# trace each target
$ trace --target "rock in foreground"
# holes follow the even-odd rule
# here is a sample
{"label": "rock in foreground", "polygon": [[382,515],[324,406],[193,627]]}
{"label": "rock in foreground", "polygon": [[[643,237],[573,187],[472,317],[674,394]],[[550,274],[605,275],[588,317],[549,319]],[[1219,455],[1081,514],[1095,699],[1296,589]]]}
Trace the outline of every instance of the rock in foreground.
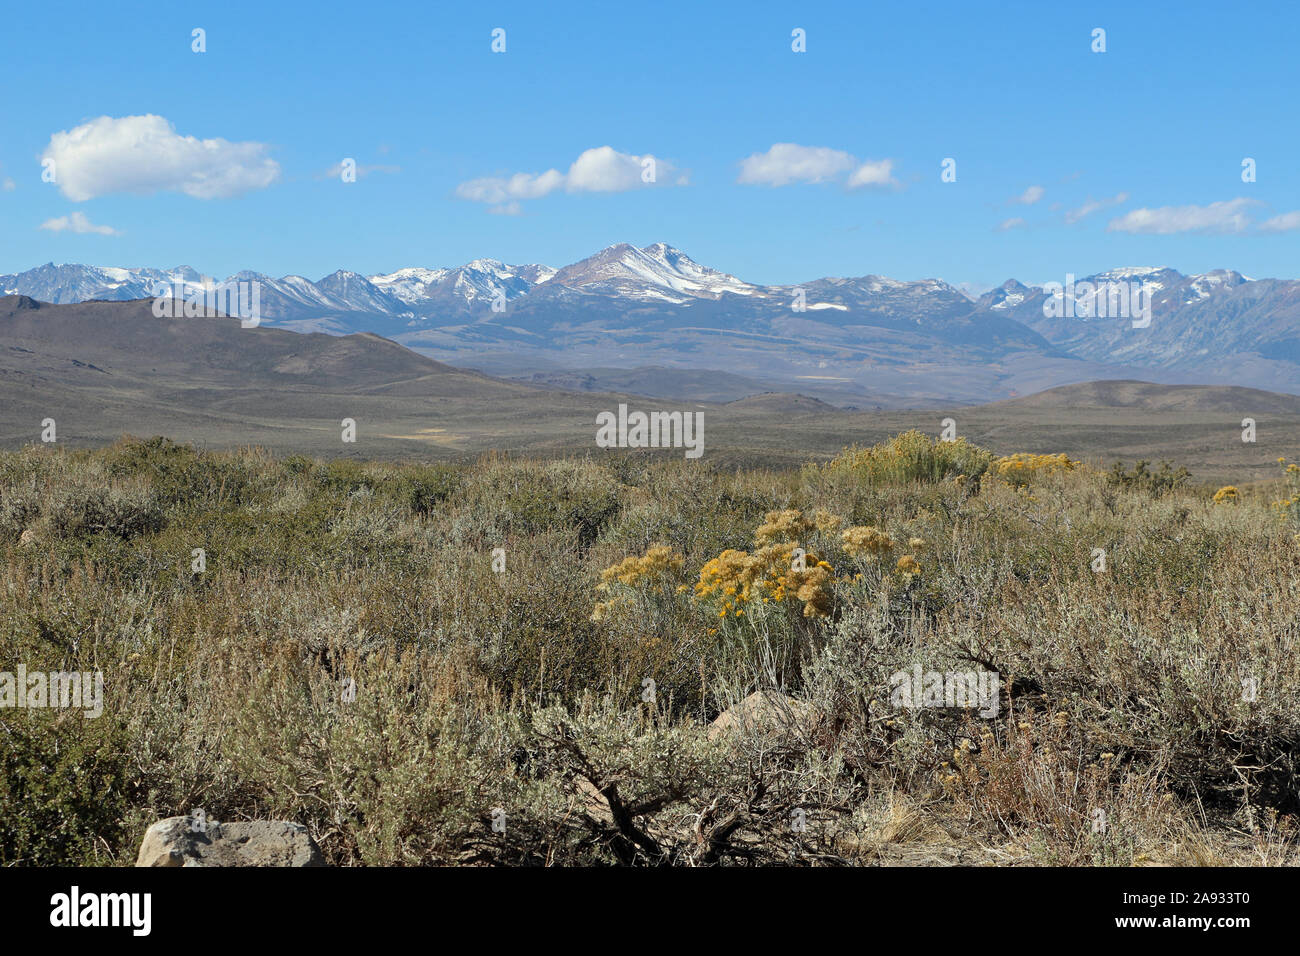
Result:
{"label": "rock in foreground", "polygon": [[757,691],[721,713],[711,724],[708,735],[712,738],[731,733],[754,733],[764,736],[785,736],[806,734],[819,717],[817,710],[811,703],[798,700],[778,691]]}
{"label": "rock in foreground", "polygon": [[141,867],[215,866],[303,867],[324,865],[322,854],[303,825],[287,821],[249,821],[221,824],[208,822],[196,827],[195,817],[179,816],[164,819],[150,826],[144,837],[136,865]]}

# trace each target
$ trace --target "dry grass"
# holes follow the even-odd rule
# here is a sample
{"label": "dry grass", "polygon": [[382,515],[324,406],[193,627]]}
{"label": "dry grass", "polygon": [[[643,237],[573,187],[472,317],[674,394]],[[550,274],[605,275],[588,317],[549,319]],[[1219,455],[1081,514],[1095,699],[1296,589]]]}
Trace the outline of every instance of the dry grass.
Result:
{"label": "dry grass", "polygon": [[[913,435],[804,472],[718,472],[701,463],[633,457],[543,462],[490,458],[468,468],[276,459],[262,452],[203,453],[155,439],[75,454],[34,448],[0,457],[0,670],[102,670],[106,712],[95,721],[67,711],[0,709],[0,864],[129,863],[149,821],[202,808],[214,819],[286,817],[306,823],[335,864],[1295,865],[1300,735],[1300,549],[1292,514],[1271,504],[1294,489],[1241,484],[1235,501],[1212,501],[1215,488],[1021,459],[1003,477],[979,448],[943,449]],[[1000,697],[996,717],[960,707],[900,707],[891,697],[891,674],[996,670]],[[706,734],[723,707],[771,687],[802,700],[799,732]],[[762,559],[714,561],[729,550]]]}

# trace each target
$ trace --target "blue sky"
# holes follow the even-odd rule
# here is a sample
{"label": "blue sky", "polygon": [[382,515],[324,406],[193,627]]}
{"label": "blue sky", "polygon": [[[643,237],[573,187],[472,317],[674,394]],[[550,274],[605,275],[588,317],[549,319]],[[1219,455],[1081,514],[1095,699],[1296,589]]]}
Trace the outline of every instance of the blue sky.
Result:
{"label": "blue sky", "polygon": [[[368,274],[414,265],[453,266],[479,257],[562,266],[615,242],[670,242],[700,261],[753,282],[791,283],[827,275],[879,274],[991,286],[1011,276],[1036,283],[1123,265],[1169,265],[1186,272],[1232,267],[1251,276],[1299,277],[1300,205],[1299,8],[1291,3],[885,4],[736,3],[670,4],[185,3],[9,4],[0,89],[0,274],[52,261],[128,266],[185,264],[221,277],[243,268],[318,278],[340,267]],[[351,184],[328,172],[349,156],[364,173]],[[656,158],[654,185],[627,174],[647,155]],[[41,157],[56,157],[56,183],[41,182]],[[206,30],[207,53],[191,52],[191,29]],[[807,53],[792,53],[792,29],[806,30]],[[956,182],[941,183],[941,161],[956,159]],[[1257,182],[1241,181],[1245,156],[1257,162]],[[506,30],[506,53],[490,51],[496,27]],[[1106,53],[1091,52],[1096,27],[1106,29]]]}

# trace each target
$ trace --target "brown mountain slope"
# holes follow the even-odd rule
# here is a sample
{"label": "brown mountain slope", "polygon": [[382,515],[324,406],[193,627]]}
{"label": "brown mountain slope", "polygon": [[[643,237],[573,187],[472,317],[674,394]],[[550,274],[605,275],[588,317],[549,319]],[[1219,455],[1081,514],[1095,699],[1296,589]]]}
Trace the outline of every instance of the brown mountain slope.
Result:
{"label": "brown mountain slope", "polygon": [[1167,385],[1132,380],[1111,380],[1061,386],[1031,395],[989,404],[988,409],[1107,408],[1135,411],[1188,412],[1206,412],[1230,415],[1300,415],[1300,396],[1234,386]]}
{"label": "brown mountain slope", "polygon": [[6,350],[5,367],[34,374],[57,373],[62,384],[77,380],[102,384],[105,376],[130,380],[142,376],[219,387],[322,387],[369,390],[381,384],[418,381],[449,394],[472,387],[513,394],[517,387],[423,357],[391,341],[369,333],[340,336],[296,333],[274,328],[242,328],[237,318],[156,318],[149,299],[126,302],[90,302],[59,306],[40,303],[23,296],[0,296],[0,339]]}
{"label": "brown mountain slope", "polygon": [[[988,405],[889,411],[847,411],[801,395],[771,393],[723,404],[539,388],[444,365],[375,335],[307,335],[271,328],[242,329],[236,319],[156,319],[146,302],[93,302],[59,307],[8,296],[0,300],[0,448],[40,441],[43,420],[55,418],[59,444],[84,447],[112,442],[124,434],[159,435],[207,446],[263,445],[278,454],[301,452],[322,457],[464,459],[492,450],[549,456],[606,454],[595,445],[596,415],[626,402],[632,410],[701,411],[705,417],[703,465],[793,466],[832,455],[848,444],[869,444],[913,427],[934,435],[951,416],[960,434],[1002,455],[1018,451],[1061,452],[1093,462],[1172,458],[1204,478],[1243,482],[1276,478],[1276,458],[1300,456],[1300,398],[1247,389],[1156,385],[1138,382],[1093,382]],[[1259,419],[1258,443],[1242,443],[1240,421],[1247,416]],[[344,418],[356,420],[356,443],[341,441]],[[680,449],[638,453],[678,457]]]}

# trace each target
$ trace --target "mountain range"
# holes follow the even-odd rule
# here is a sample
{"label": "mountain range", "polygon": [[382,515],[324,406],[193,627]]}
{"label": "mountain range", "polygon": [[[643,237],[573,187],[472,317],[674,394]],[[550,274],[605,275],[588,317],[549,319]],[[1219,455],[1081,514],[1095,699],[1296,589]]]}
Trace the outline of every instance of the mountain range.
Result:
{"label": "mountain range", "polygon": [[263,324],[300,332],[377,333],[440,361],[545,385],[596,390],[619,388],[633,371],[643,393],[723,401],[771,389],[798,391],[841,406],[921,407],[939,402],[977,403],[1009,398],[1069,383],[1109,379],[1142,379],[1161,383],[1244,385],[1300,394],[1300,280],[1249,279],[1229,269],[1188,276],[1168,268],[1127,268],[1081,277],[1080,283],[1137,282],[1151,293],[1151,323],[1139,329],[1127,318],[1059,317],[1047,304],[1053,290],[1010,280],[974,299],[941,279],[902,281],[876,275],[819,278],[797,285],[758,285],[703,265],[662,241],[640,248],[622,242],[562,268],[479,259],[456,268],[410,268],[369,276],[341,270],[315,281],[293,275],[276,278],[246,270],[219,282],[186,266],[164,269],[49,264],[0,278],[0,292],[53,303],[146,299],[162,284],[179,285],[185,294],[238,281],[260,281]]}

